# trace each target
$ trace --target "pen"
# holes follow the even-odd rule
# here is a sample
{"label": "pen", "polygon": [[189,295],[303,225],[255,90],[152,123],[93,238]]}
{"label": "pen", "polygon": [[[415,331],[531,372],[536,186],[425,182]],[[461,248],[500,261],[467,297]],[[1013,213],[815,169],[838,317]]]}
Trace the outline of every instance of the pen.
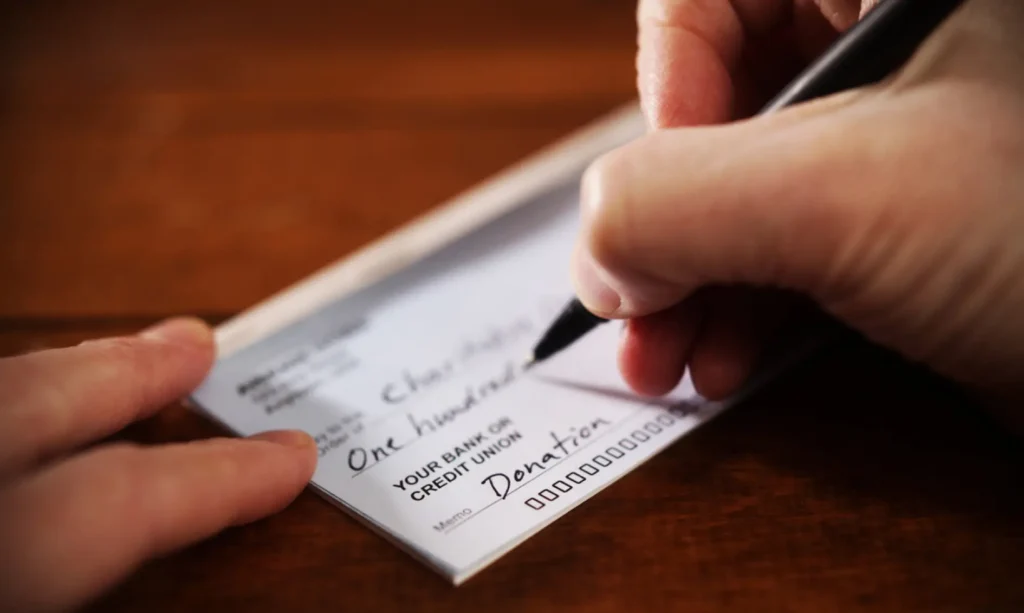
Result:
{"label": "pen", "polygon": [[[801,73],[760,111],[759,115],[771,113],[790,105],[880,81],[905,63],[924,40],[961,4],[963,0],[883,0],[836,40],[821,56]],[[572,344],[598,325],[607,321],[589,312],[578,299],[573,299],[556,318],[535,346],[525,365],[525,369],[549,358]]]}

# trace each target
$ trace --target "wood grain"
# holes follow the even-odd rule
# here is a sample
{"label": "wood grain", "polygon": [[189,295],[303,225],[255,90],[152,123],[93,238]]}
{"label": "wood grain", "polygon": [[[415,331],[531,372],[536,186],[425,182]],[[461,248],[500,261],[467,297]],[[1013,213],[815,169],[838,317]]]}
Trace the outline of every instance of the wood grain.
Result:
{"label": "wood grain", "polygon": [[4,99],[0,144],[0,182],[4,187],[0,275],[19,290],[0,293],[0,316],[132,315],[205,310],[234,312],[303,277],[564,134],[633,97],[631,8],[624,2],[527,2],[503,8],[477,2],[321,3],[240,2],[163,4],[107,1],[77,4],[45,3],[5,10],[2,72]]}
{"label": "wood grain", "polygon": [[[0,11],[0,274],[0,353],[9,354],[136,330],[164,316],[188,311],[216,323],[336,259],[634,96],[634,2],[605,0],[318,2],[312,0],[227,2],[99,0],[73,3],[52,0],[6,4]],[[949,385],[861,342],[846,342],[686,438],[456,589],[310,492],[280,514],[152,562],[89,608],[99,611],[188,610],[645,611],[1020,610],[1024,605],[1024,525],[1024,452]],[[120,435],[149,444],[219,435],[216,427],[181,407],[172,407]]]}

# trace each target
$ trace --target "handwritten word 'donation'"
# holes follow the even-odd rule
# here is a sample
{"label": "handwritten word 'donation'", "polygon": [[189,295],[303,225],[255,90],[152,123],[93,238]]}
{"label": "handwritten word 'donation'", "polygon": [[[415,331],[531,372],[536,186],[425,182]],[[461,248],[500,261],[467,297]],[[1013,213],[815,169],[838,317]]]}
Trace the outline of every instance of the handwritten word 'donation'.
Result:
{"label": "handwritten word 'donation'", "polygon": [[537,460],[525,462],[521,468],[514,469],[510,475],[503,472],[497,472],[490,475],[483,480],[480,484],[490,486],[494,494],[500,499],[504,499],[512,492],[512,487],[533,478],[542,473],[552,466],[570,455],[577,449],[586,444],[598,431],[611,425],[609,421],[602,418],[596,418],[584,425],[571,428],[567,434],[560,434],[554,431],[550,432],[550,436],[553,441],[552,447]]}

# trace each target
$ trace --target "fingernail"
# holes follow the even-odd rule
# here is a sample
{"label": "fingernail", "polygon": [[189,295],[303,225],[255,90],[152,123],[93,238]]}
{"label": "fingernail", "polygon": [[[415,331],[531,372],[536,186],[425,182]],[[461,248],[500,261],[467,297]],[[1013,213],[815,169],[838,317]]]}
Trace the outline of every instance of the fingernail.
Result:
{"label": "fingernail", "polygon": [[161,322],[141,332],[139,336],[146,339],[176,343],[194,343],[207,342],[211,335],[211,330],[203,321],[196,318],[180,317]]}
{"label": "fingernail", "polygon": [[581,301],[589,308],[603,315],[610,315],[620,308],[621,302],[621,297],[604,279],[604,274],[590,255],[583,249],[576,259],[574,278],[577,292]]}
{"label": "fingernail", "polygon": [[258,440],[265,441],[297,449],[305,449],[314,446],[314,441],[306,432],[298,430],[279,430],[260,433],[247,438],[254,440]]}

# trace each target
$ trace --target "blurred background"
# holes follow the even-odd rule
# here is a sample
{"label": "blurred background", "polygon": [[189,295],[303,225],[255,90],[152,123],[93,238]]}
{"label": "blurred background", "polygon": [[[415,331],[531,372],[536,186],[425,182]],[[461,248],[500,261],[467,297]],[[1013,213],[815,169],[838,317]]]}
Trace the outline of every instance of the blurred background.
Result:
{"label": "blurred background", "polygon": [[77,1],[4,2],[0,19],[0,243],[0,352],[7,353],[98,333],[134,330],[168,314],[193,313],[216,323],[383,234],[543,146],[634,97],[635,2],[629,0],[387,1],[250,0],[243,2],[105,0]]}
{"label": "blurred background", "polygon": [[[0,355],[137,330],[168,315],[197,314],[214,325],[358,248],[566,134],[635,98],[636,0],[176,0],[24,0],[0,6]],[[1021,453],[943,384],[883,352],[860,344],[837,348],[686,438],[503,558],[479,577],[455,591],[420,564],[309,491],[284,512],[150,564],[92,608],[105,611],[257,610],[604,611],[634,610],[775,611],[891,610],[1006,611],[1024,608]],[[145,444],[221,434],[207,421],[177,405],[128,429],[122,436]]]}

